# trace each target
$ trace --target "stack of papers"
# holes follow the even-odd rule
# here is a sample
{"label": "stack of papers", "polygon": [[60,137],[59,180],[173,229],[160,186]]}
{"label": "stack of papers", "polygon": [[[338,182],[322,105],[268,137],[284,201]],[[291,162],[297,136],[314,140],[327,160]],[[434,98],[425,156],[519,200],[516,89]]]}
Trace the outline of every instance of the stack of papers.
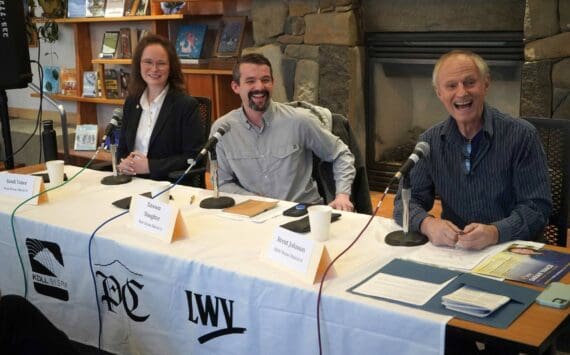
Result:
{"label": "stack of papers", "polygon": [[449,294],[442,297],[442,303],[444,307],[451,310],[464,313],[478,317],[486,317],[505,304],[511,299],[509,297],[485,292],[466,286],[465,286]]}

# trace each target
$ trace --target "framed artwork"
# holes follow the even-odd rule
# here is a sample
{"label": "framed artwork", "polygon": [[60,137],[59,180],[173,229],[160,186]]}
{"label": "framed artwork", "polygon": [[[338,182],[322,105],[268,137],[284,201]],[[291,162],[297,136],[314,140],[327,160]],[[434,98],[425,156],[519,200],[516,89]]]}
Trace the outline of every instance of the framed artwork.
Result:
{"label": "framed artwork", "polygon": [[223,17],[220,24],[215,44],[214,56],[218,57],[236,57],[240,55],[246,21],[246,16],[239,16],[237,17]]}
{"label": "framed artwork", "polygon": [[184,25],[180,26],[176,39],[175,46],[176,52],[180,59],[196,59],[200,57],[204,42],[205,35],[207,30],[207,25],[203,24],[192,24],[188,25]]}

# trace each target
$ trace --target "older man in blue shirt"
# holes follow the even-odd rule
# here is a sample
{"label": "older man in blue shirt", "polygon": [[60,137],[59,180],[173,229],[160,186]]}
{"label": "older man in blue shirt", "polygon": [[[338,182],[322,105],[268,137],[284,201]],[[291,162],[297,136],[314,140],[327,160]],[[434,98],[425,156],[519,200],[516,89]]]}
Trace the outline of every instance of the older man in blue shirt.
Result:
{"label": "older man in blue shirt", "polygon": [[[442,56],[436,64],[433,74],[433,85],[437,95],[450,115],[448,119],[430,128],[420,136],[420,140],[427,142],[431,148],[430,156],[420,161],[410,173],[412,192],[410,204],[410,230],[423,232],[434,245],[457,246],[469,249],[481,249],[489,245],[515,239],[533,239],[541,233],[547,221],[552,205],[546,157],[536,130],[532,125],[521,119],[515,119],[486,104],[484,100],[490,85],[489,67],[481,57],[469,51],[453,51]],[[429,215],[436,193],[441,198],[442,206],[441,219]],[[402,223],[402,205],[399,191],[396,199],[394,217],[398,223]]]}

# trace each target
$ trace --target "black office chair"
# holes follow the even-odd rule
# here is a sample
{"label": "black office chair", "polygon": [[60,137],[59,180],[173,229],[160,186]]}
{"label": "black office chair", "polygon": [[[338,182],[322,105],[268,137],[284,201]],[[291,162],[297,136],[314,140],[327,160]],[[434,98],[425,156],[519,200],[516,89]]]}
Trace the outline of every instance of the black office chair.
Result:
{"label": "black office chair", "polygon": [[[355,138],[348,121],[343,115],[337,114],[332,114],[332,133],[340,138],[349,148],[355,157],[355,161],[356,175],[352,186],[351,197],[356,213],[373,214],[366,168]],[[323,197],[326,203],[333,201],[336,195],[333,174],[332,163],[328,162],[324,162],[315,156],[313,160],[313,177],[317,183],[320,195]]]}
{"label": "black office chair", "polygon": [[523,117],[528,121],[534,125],[537,129],[547,156],[551,188],[553,206],[549,221],[543,233],[544,242],[549,244],[561,246],[566,246],[567,240],[568,219],[570,192],[570,120],[564,119],[542,118],[531,118]]}
{"label": "black office chair", "polygon": [[[196,187],[206,188],[206,179],[205,175],[206,171],[206,161],[204,160],[194,168],[180,181],[180,184]],[[205,97],[193,96],[198,102],[200,114],[200,120],[203,126],[205,138],[205,142],[208,140],[211,126],[211,108],[212,106],[210,98]],[[185,171],[176,171],[169,174],[169,180],[173,182],[177,181],[183,173]]]}

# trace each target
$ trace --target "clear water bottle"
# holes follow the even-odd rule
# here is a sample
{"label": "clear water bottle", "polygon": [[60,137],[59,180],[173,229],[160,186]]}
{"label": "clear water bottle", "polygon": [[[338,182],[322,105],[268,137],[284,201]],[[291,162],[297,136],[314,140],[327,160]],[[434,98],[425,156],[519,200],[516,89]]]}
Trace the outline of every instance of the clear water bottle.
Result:
{"label": "clear water bottle", "polygon": [[56,133],[53,127],[53,120],[42,120],[43,127],[42,136],[42,144],[44,156],[44,161],[57,160],[57,146]]}

